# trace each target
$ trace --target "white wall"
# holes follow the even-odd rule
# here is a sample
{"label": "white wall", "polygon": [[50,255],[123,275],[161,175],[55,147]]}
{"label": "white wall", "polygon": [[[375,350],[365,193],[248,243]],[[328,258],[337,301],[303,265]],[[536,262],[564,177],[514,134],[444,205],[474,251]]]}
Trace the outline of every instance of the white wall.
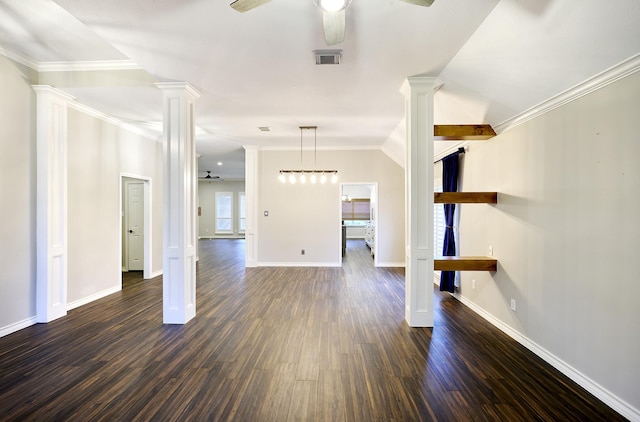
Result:
{"label": "white wall", "polygon": [[[198,204],[201,209],[201,214],[198,218],[198,234],[199,238],[243,238],[244,234],[239,232],[239,193],[245,192],[245,181],[229,181],[219,182],[199,180],[198,187]],[[231,192],[233,195],[233,234],[215,234],[215,192]]]}
{"label": "white wall", "polygon": [[[500,264],[497,273],[462,273],[460,298],[567,372],[575,371],[574,378],[593,391],[604,390],[614,395],[607,402],[635,408],[634,419],[640,419],[640,390],[637,385],[640,378],[640,285],[635,267],[640,236],[640,141],[640,73],[636,73],[514,128],[485,143],[473,143],[464,157],[461,191],[495,190],[499,192],[497,205],[461,205],[460,250],[461,255],[485,255],[490,244]],[[516,299],[517,312],[510,311],[510,299]],[[473,279],[477,281],[475,290],[470,286]]]}
{"label": "white wall", "polygon": [[[279,169],[300,168],[300,154],[295,151],[260,151],[258,218],[259,236],[259,259],[262,265],[341,265],[341,217],[340,184],[317,185],[283,184],[278,181]],[[378,183],[378,265],[404,265],[404,170],[381,151],[321,151],[317,152],[318,168],[337,169],[340,183]],[[300,250],[305,248],[305,256],[301,255]],[[270,216],[264,217],[264,211],[268,211]]]}
{"label": "white wall", "polygon": [[36,313],[35,304],[36,278],[36,234],[35,230],[36,212],[36,149],[35,110],[36,98],[30,84],[37,83],[37,76],[36,72],[15,63],[0,54],[0,269],[0,336],[7,333],[31,324]]}

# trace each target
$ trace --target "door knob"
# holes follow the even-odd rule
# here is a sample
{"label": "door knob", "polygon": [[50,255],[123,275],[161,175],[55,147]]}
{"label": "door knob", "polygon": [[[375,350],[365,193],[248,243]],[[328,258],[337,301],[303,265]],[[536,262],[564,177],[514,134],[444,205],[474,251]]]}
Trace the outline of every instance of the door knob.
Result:
{"label": "door knob", "polygon": [[129,234],[130,232],[132,235],[133,231],[134,230],[129,230]]}

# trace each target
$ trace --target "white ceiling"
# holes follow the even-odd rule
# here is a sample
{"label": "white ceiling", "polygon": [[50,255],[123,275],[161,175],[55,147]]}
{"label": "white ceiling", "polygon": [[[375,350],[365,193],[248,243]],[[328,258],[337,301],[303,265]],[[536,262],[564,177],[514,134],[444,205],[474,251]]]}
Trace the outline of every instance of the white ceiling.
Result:
{"label": "white ceiling", "polygon": [[[393,0],[354,0],[347,10],[345,42],[333,47],[343,50],[341,65],[315,66],[312,51],[324,48],[320,11],[311,0],[274,0],[242,15],[229,7],[229,0],[0,0],[0,52],[42,70],[41,81],[71,93],[82,103],[158,135],[161,127],[161,92],[152,84],[157,81],[187,81],[203,94],[197,102],[197,145],[201,168],[228,178],[243,177],[243,144],[275,148],[298,148],[301,125],[318,125],[318,147],[349,148],[380,147],[391,140],[404,115],[404,100],[399,90],[407,75],[437,76],[445,83],[436,95],[436,123],[488,123],[494,126],[640,52],[640,2],[633,0],[438,0],[428,9]],[[69,69],[122,69],[120,70],[68,71]],[[258,126],[270,126],[271,132],[259,132]]]}

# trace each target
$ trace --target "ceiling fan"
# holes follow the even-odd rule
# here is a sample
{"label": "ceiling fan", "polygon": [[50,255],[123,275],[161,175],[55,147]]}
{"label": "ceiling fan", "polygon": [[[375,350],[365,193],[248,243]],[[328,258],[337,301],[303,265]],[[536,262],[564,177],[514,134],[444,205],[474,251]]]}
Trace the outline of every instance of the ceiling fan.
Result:
{"label": "ceiling fan", "polygon": [[[344,40],[345,26],[345,10],[352,0],[313,0],[316,5],[322,9],[323,13],[323,25],[325,41],[328,46],[340,43]],[[243,13],[271,1],[272,0],[235,0],[229,5],[235,10]],[[407,3],[427,7],[431,6],[435,0],[399,0]]]}
{"label": "ceiling fan", "polygon": [[211,175],[211,171],[206,171],[206,176],[202,176],[198,178],[204,180],[217,181],[225,181],[219,176],[213,176]]}

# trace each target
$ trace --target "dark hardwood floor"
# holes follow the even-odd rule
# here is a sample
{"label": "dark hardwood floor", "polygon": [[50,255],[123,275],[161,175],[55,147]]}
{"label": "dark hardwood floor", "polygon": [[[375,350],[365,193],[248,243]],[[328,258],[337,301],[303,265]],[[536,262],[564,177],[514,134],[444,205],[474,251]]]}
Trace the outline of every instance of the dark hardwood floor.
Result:
{"label": "dark hardwood floor", "polygon": [[625,419],[448,295],[436,292],[436,321],[433,329],[407,327],[404,319],[404,270],[375,268],[363,241],[349,241],[343,268],[244,268],[244,240],[201,240],[197,292],[197,317],[184,326],[162,325],[162,278],[143,281],[140,273],[125,274],[123,291],[68,312],[68,316],[50,323],[35,325],[0,339],[0,421],[131,421],[135,420],[338,421],[612,421]]}

